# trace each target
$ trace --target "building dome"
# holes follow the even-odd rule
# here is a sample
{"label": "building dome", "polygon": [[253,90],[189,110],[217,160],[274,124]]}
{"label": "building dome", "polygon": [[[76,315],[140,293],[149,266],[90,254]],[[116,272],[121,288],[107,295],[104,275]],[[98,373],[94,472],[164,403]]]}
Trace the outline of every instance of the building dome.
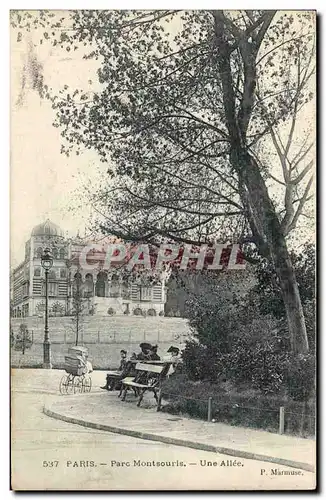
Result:
{"label": "building dome", "polygon": [[48,219],[46,221],[34,227],[31,234],[33,236],[57,236],[64,237],[64,233],[59,226],[55,224]]}

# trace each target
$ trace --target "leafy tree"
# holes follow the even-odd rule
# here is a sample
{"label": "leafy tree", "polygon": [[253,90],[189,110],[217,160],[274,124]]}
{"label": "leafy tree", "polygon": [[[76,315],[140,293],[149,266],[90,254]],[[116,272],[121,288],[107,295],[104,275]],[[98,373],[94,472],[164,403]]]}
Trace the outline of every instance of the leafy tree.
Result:
{"label": "leafy tree", "polygon": [[21,352],[24,356],[26,349],[27,349],[31,348],[33,341],[32,343],[32,338],[26,324],[21,324],[19,328],[19,331],[16,336],[14,344],[14,349]]}
{"label": "leafy tree", "polygon": [[71,312],[73,317],[72,316],[72,320],[74,325],[75,336],[76,340],[75,339],[75,344],[77,347],[79,340],[79,336],[81,331],[83,316],[82,317],[85,307],[85,300],[83,297],[82,283],[82,279],[81,274],[77,272],[74,279],[72,283],[71,291],[72,303],[72,308]]}
{"label": "leafy tree", "polygon": [[[279,279],[275,270],[268,261],[262,260],[256,268],[256,273],[258,282],[254,292],[258,294],[260,310],[264,314],[268,314],[272,313],[275,317],[280,318],[285,317],[285,309],[281,294]],[[302,304],[315,300],[315,246],[311,243],[307,243],[300,252],[291,251],[291,259],[294,267],[300,293]]]}
{"label": "leafy tree", "polygon": [[13,329],[12,325],[11,327],[10,325],[10,347],[12,347],[13,348],[15,344],[15,335]]}
{"label": "leafy tree", "polygon": [[[276,273],[264,259],[258,266],[249,265],[245,271],[232,272],[232,279],[227,271],[220,272],[214,276],[208,273],[196,280],[196,284],[193,290],[184,283],[180,285],[183,295],[187,293],[185,315],[188,319],[194,334],[199,343],[206,346],[214,346],[221,351],[232,351],[232,342],[235,337],[247,337],[253,346],[258,341],[269,341],[277,330],[279,337],[282,333],[282,341],[278,337],[278,347],[285,351],[290,350],[290,342],[285,310],[280,291],[280,287]],[[307,244],[300,253],[291,252],[299,287],[302,292],[302,300],[306,318],[308,334],[312,352],[315,346],[315,253],[313,244]],[[191,281],[191,275],[187,278]]]}
{"label": "leafy tree", "polygon": [[[85,57],[99,60],[98,78],[103,89],[94,93],[65,87],[56,96],[40,77],[40,68],[34,63],[33,82],[43,95],[51,99],[58,116],[54,125],[60,127],[65,140],[61,151],[69,154],[74,149],[79,153],[85,149],[95,149],[102,161],[108,163],[108,176],[95,199],[103,230],[130,240],[156,241],[161,238],[193,244],[233,238],[255,248],[259,254],[271,262],[278,276],[293,352],[308,351],[308,341],[300,295],[285,237],[295,228],[309,198],[313,179],[307,177],[313,165],[313,143],[307,130],[297,129],[305,105],[314,97],[311,78],[314,73],[315,45],[314,37],[315,21],[313,12],[283,12],[255,10],[248,11],[74,11],[60,19],[54,13],[38,12],[35,18],[29,13],[13,13],[13,23],[19,29],[26,30],[32,26],[45,27],[44,37],[68,51],[88,46]],[[274,174],[275,154],[280,168],[280,177]],[[280,189],[279,195],[273,194],[272,184]]]}

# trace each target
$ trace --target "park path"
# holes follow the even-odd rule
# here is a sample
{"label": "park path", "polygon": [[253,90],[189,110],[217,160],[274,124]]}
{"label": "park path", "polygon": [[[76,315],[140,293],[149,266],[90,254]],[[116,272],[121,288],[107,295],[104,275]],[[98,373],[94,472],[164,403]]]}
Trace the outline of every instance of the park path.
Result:
{"label": "park path", "polygon": [[312,472],[315,468],[316,440],[276,434],[264,431],[232,426],[222,423],[206,422],[156,411],[152,395],[148,394],[139,409],[136,405],[135,397],[129,392],[125,402],[119,400],[117,392],[109,392],[99,389],[105,378],[105,373],[101,371],[94,371],[92,375],[93,385],[91,394],[79,394],[71,396],[63,396],[58,393],[59,382],[64,372],[59,370],[46,371],[29,369],[30,370],[14,370],[14,379],[17,378],[17,383],[27,373],[36,391],[44,391],[44,411],[52,417],[90,427],[166,443],[222,453],[232,456],[262,460],[281,465],[300,468]]}
{"label": "park path", "polygon": [[[133,396],[129,396],[126,402],[120,401],[116,393],[109,393],[100,389],[106,373],[97,370],[92,374],[93,388],[90,394],[70,396],[60,396],[58,389],[60,380],[64,372],[59,370],[13,369],[11,382],[12,436],[12,472],[15,489],[85,489],[89,490],[150,489],[177,489],[250,490],[254,489],[307,490],[315,489],[314,459],[315,441],[296,438],[229,426],[223,424],[203,422],[156,412],[151,398],[146,398],[142,407],[137,408]],[[174,460],[178,466],[183,461],[183,467],[148,467],[148,461],[157,460],[167,463]],[[95,460],[95,467],[85,468],[70,466],[74,460]],[[57,460],[59,465],[55,470],[42,466],[45,461]],[[139,460],[146,465],[146,482],[138,467]],[[118,465],[124,460],[130,461],[128,473]],[[286,475],[275,475],[274,470],[283,471]],[[218,465],[213,467],[205,467],[206,462]],[[256,452],[264,452],[260,459]]]}

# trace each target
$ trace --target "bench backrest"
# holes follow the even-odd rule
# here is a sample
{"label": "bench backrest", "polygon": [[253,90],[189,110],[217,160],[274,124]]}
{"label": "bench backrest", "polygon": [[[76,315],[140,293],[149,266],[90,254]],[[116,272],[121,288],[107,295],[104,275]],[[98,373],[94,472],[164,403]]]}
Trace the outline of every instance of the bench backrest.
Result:
{"label": "bench backrest", "polygon": [[137,371],[148,372],[152,373],[161,374],[163,371],[165,367],[164,363],[163,365],[152,364],[139,362],[139,363],[136,364],[136,369]]}
{"label": "bench backrest", "polygon": [[171,363],[167,362],[160,364],[153,364],[149,363],[139,362],[136,366],[136,381],[143,383],[149,383],[151,380],[150,385],[161,383],[166,377],[170,369]]}

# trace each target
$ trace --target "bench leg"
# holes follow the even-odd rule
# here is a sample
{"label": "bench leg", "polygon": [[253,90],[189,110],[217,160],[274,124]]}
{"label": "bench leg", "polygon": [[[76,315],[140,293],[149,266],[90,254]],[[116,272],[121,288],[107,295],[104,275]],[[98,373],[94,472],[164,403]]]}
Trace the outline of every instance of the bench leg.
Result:
{"label": "bench leg", "polygon": [[124,389],[122,397],[122,401],[125,401],[127,390],[128,392],[128,388],[127,385]]}
{"label": "bench leg", "polygon": [[161,407],[162,395],[161,390],[158,391],[157,406],[157,411],[160,411]]}
{"label": "bench leg", "polygon": [[139,407],[143,398],[144,394],[146,390],[147,389],[142,389],[144,390],[140,390],[139,400],[138,401],[137,406]]}

